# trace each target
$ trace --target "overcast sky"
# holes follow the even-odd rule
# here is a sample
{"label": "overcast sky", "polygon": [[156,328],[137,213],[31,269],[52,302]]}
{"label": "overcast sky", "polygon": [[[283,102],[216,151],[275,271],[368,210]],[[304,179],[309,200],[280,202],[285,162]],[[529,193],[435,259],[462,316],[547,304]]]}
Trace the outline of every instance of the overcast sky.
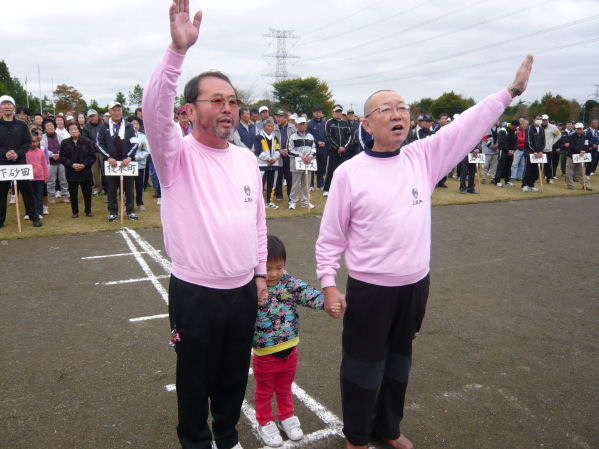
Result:
{"label": "overcast sky", "polygon": [[[185,80],[206,69],[220,69],[230,76],[235,86],[250,90],[254,99],[263,98],[273,80],[263,74],[276,72],[276,60],[262,55],[277,52],[276,39],[263,37],[270,29],[291,30],[298,39],[286,39],[286,52],[299,58],[287,60],[287,70],[292,77],[315,76],[328,82],[336,102],[361,112],[365,98],[376,89],[387,88],[398,90],[409,103],[424,97],[436,97],[450,90],[478,100],[510,83],[522,59],[529,52],[535,54],[535,63],[527,92],[522,96],[525,101],[540,99],[547,91],[583,102],[595,93],[599,84],[599,1],[533,0],[526,1],[454,0],[449,1],[349,0],[301,1],[191,0],[190,10],[203,9],[204,16],[198,41],[187,55],[179,88],[181,94]],[[7,63],[12,75],[24,82],[27,76],[29,92],[39,95],[37,66],[41,67],[41,92],[51,97],[52,85],[65,83],[76,87],[88,102],[93,98],[103,105],[113,100],[117,91],[128,93],[136,83],[144,84],[169,43],[168,0],[150,0],[52,2],[40,0],[24,2],[2,1],[1,58]]]}

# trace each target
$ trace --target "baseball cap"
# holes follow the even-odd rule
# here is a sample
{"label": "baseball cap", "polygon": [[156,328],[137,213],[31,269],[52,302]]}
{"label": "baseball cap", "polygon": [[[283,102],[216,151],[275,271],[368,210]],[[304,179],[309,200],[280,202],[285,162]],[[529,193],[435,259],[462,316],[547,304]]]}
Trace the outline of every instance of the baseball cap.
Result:
{"label": "baseball cap", "polygon": [[275,114],[275,115],[280,116],[287,116],[288,114],[287,112],[281,109],[279,109]]}
{"label": "baseball cap", "polygon": [[11,96],[7,95],[4,95],[0,96],[0,104],[7,101],[13,104],[13,106],[16,106],[15,100]]}
{"label": "baseball cap", "polygon": [[66,115],[66,120],[69,121],[74,120],[74,117],[70,115],[68,115],[67,117]]}
{"label": "baseball cap", "polygon": [[104,117],[108,117],[111,115],[107,112],[103,114]]}
{"label": "baseball cap", "polygon": [[353,109],[349,109],[347,112],[347,114],[355,114],[354,110]]}
{"label": "baseball cap", "polygon": [[186,109],[185,106],[181,106],[177,109],[177,113],[179,114],[186,113]]}
{"label": "baseball cap", "polygon": [[292,120],[296,121],[298,117],[297,114],[293,113],[295,114],[291,114],[289,118]]}
{"label": "baseball cap", "polygon": [[543,119],[541,120],[548,120],[549,118],[550,117],[546,114],[543,114],[541,118]]}
{"label": "baseball cap", "polygon": [[510,125],[516,126],[520,126],[518,125],[520,124],[518,120],[512,120],[511,122],[510,120]]}
{"label": "baseball cap", "polygon": [[258,112],[260,113],[264,111],[268,111],[269,110],[267,106],[264,105],[259,107]]}
{"label": "baseball cap", "polygon": [[117,106],[122,107],[122,106],[119,102],[115,101],[114,101],[110,103],[108,109],[111,109]]}
{"label": "baseball cap", "polygon": [[341,105],[337,104],[335,104],[332,109],[334,111],[343,111],[343,107]]}
{"label": "baseball cap", "polygon": [[306,123],[306,118],[302,116],[298,116],[296,120],[296,124]]}
{"label": "baseball cap", "polygon": [[432,115],[430,113],[426,113],[425,115],[424,113],[423,120],[426,121],[432,121]]}
{"label": "baseball cap", "polygon": [[424,116],[422,114],[417,117],[417,121],[422,121],[424,120]]}
{"label": "baseball cap", "polygon": [[89,109],[91,110],[88,110],[87,115],[88,118],[94,115],[98,115],[97,111],[93,109]]}
{"label": "baseball cap", "polygon": [[575,124],[575,128],[584,128],[584,127],[583,123],[579,122]]}

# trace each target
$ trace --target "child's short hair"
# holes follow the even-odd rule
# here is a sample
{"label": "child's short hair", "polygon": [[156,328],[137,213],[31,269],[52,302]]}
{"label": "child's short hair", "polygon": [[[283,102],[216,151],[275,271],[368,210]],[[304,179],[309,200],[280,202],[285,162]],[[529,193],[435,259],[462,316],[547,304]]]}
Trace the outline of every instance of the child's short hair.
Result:
{"label": "child's short hair", "polygon": [[277,237],[272,235],[267,235],[267,260],[272,261],[277,260],[281,260],[286,261],[286,251],[285,246],[281,240]]}

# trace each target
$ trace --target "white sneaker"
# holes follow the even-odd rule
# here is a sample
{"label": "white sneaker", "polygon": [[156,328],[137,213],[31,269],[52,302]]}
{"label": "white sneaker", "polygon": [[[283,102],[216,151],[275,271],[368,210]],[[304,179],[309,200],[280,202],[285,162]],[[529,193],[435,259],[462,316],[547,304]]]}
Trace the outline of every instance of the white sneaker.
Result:
{"label": "white sneaker", "polygon": [[314,187],[310,187],[309,190],[311,192],[315,191],[314,190]]}
{"label": "white sneaker", "polygon": [[294,441],[298,441],[302,439],[304,434],[301,428],[299,420],[295,415],[289,418],[280,422],[280,427],[285,433],[289,439]]}
{"label": "white sneaker", "polygon": [[592,172],[591,171],[590,176],[594,176],[594,174],[596,173]]}
{"label": "white sneaker", "polygon": [[9,202],[9,204],[14,204],[16,203],[16,199],[15,195],[12,195],[11,193],[11,198]]}
{"label": "white sneaker", "polygon": [[523,192],[526,192],[532,190],[527,186],[523,186],[522,189]]}
{"label": "white sneaker", "polygon": [[502,183],[501,182],[497,182],[496,185],[496,187],[503,187]]}
{"label": "white sneaker", "polygon": [[24,218],[24,220],[29,220],[30,219],[29,215],[25,215]]}
{"label": "white sneaker", "polygon": [[528,189],[531,191],[538,192],[539,190],[539,189],[535,187],[532,187]]}
{"label": "white sneaker", "polygon": [[294,203],[289,203],[289,209],[291,209],[295,210],[296,208],[296,204]]}
{"label": "white sneaker", "polygon": [[507,182],[505,185],[509,187],[516,187],[514,186],[516,185],[511,182]]}
{"label": "white sneaker", "polygon": [[161,203],[161,198],[157,198],[157,205],[160,205]]}
{"label": "white sneaker", "polygon": [[43,206],[43,215],[49,215],[49,211],[48,206]]}
{"label": "white sneaker", "polygon": [[[310,210],[311,208],[312,210],[315,206],[311,203],[309,205]],[[301,204],[303,205],[300,207],[305,208],[308,206],[306,204]]]}
{"label": "white sneaker", "polygon": [[40,220],[43,219],[43,215],[38,215],[38,217]]}
{"label": "white sneaker", "polygon": [[268,202],[266,206],[273,209],[279,209],[279,205],[278,207],[275,203],[271,202]]}
{"label": "white sneaker", "polygon": [[[243,449],[239,442],[231,449]],[[218,449],[218,448],[215,442],[213,440],[212,445],[212,449]]]}
{"label": "white sneaker", "polygon": [[588,182],[590,179],[590,178],[591,177],[587,176],[585,177]]}
{"label": "white sneaker", "polygon": [[328,191],[323,191],[323,197],[328,197],[329,193]]}
{"label": "white sneaker", "polygon": [[282,438],[276,425],[274,421],[269,421],[265,426],[259,426],[258,431],[259,435],[267,446],[274,447],[278,447],[282,446],[283,442]]}
{"label": "white sneaker", "polygon": [[554,182],[553,178],[548,181],[550,185],[551,184],[554,184]]}

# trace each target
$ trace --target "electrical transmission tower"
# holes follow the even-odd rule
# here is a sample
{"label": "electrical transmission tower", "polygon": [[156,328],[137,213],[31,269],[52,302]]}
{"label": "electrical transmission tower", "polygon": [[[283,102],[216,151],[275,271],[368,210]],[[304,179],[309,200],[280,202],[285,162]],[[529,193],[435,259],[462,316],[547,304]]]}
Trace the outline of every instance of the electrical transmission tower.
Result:
{"label": "electrical transmission tower", "polygon": [[263,76],[275,77],[275,82],[287,79],[289,75],[287,71],[287,59],[298,59],[299,57],[294,55],[288,54],[286,48],[286,39],[299,39],[299,37],[294,34],[293,30],[280,30],[269,28],[269,33],[263,35],[263,37],[276,38],[277,48],[276,53],[266,54],[262,56],[276,59],[276,68],[275,73],[267,73]]}

